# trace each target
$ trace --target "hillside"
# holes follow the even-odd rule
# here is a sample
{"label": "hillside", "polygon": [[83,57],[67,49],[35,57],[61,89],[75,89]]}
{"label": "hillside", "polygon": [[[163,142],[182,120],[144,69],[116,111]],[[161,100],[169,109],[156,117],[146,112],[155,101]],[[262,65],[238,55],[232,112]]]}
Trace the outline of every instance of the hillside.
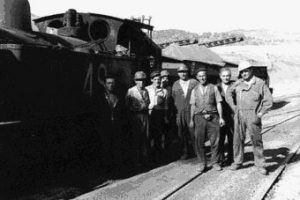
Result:
{"label": "hillside", "polygon": [[166,30],[153,31],[153,40],[157,43],[161,43],[184,39],[189,39],[196,38],[202,42],[209,41],[236,36],[244,36],[245,41],[238,44],[232,44],[235,45],[274,45],[286,43],[290,43],[291,44],[296,43],[300,43],[300,33],[290,33],[274,31],[269,30],[265,29],[247,30],[240,29],[226,32],[204,32],[200,34],[188,32],[181,30],[171,29]]}

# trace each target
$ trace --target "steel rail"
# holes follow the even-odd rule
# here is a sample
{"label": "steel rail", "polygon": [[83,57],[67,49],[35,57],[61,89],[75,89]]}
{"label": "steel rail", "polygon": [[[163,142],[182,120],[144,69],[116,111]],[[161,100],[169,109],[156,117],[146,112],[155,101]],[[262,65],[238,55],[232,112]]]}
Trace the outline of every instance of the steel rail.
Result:
{"label": "steel rail", "polygon": [[[204,173],[198,173],[198,174],[194,176],[175,188],[175,189],[165,194],[158,196],[160,197],[155,198],[155,200],[165,200],[167,199],[177,192],[185,187],[191,183],[196,179],[202,175]],[[276,177],[279,177],[282,172],[285,168],[288,162],[295,154],[300,147],[300,145],[296,146],[296,150],[290,151],[294,153],[288,155],[288,157],[285,160],[279,167],[275,173],[276,173]],[[295,118],[300,116],[300,114],[298,114],[291,117],[273,125],[269,126],[270,128],[262,132],[262,135],[265,134],[277,126],[289,121]],[[260,198],[254,198],[255,200],[259,199],[263,199],[272,186],[272,185],[269,187],[268,187],[267,191],[262,189],[261,188],[262,192],[258,191],[258,196],[263,196]],[[250,143],[252,141],[250,140],[246,141],[245,140],[245,145]],[[273,183],[277,180],[275,180],[271,182]]]}

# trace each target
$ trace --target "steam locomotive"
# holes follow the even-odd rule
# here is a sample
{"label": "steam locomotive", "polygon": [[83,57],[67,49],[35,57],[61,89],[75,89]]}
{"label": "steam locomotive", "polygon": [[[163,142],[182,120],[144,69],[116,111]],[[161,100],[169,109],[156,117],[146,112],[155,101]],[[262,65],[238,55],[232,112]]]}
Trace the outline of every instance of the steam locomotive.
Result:
{"label": "steam locomotive", "polygon": [[[34,168],[45,170],[52,168],[56,169],[62,166],[71,165],[77,162],[88,162],[99,151],[96,138],[98,134],[105,135],[109,127],[109,112],[106,104],[103,85],[104,77],[108,74],[115,76],[119,83],[118,92],[123,95],[132,82],[132,77],[135,71],[142,70],[148,73],[152,70],[160,67],[161,50],[150,38],[153,26],[132,20],[91,13],[80,13],[75,10],[71,9],[64,13],[34,19],[36,31],[32,30],[30,7],[28,0],[0,0],[0,131],[0,179],[21,179],[28,176],[26,174],[35,172]],[[14,173],[19,170],[22,173]]]}

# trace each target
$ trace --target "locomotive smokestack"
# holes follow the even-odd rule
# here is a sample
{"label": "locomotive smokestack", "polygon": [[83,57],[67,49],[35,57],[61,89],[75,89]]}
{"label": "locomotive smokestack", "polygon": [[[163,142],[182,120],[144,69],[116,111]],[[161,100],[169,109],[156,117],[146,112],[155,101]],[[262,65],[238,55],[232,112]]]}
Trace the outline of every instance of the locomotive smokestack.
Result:
{"label": "locomotive smokestack", "polygon": [[19,29],[26,31],[30,31],[32,30],[31,25],[31,17],[30,6],[28,0],[0,0],[0,27],[6,28],[10,28]]}

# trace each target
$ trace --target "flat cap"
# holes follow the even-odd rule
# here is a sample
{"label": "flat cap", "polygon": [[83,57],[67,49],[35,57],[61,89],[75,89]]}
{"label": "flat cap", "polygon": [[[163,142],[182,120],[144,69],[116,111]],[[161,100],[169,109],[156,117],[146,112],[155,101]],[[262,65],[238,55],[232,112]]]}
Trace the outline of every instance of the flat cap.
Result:
{"label": "flat cap", "polygon": [[195,70],[195,74],[197,74],[202,71],[205,72],[207,72],[207,69],[202,67],[199,68]]}
{"label": "flat cap", "polygon": [[161,77],[165,77],[170,75],[170,73],[166,70],[162,70],[160,73]]}
{"label": "flat cap", "polygon": [[143,71],[137,71],[134,76],[134,79],[137,80],[142,80],[146,79],[147,76],[146,75]]}
{"label": "flat cap", "polygon": [[160,76],[160,72],[156,70],[156,71],[151,72],[150,77],[151,79],[155,77]]}
{"label": "flat cap", "polygon": [[189,68],[184,64],[180,65],[177,69],[177,72],[188,72],[189,70]]}
{"label": "flat cap", "polygon": [[238,71],[240,72],[251,67],[252,67],[251,63],[247,61],[241,61],[238,66]]}

